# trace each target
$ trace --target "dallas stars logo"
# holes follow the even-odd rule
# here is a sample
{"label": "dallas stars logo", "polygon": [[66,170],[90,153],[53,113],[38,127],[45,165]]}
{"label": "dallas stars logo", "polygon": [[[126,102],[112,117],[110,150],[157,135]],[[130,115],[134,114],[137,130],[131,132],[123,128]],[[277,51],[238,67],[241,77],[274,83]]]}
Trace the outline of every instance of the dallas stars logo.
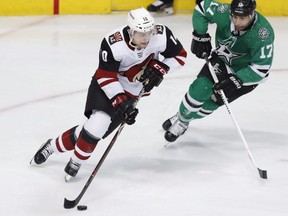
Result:
{"label": "dallas stars logo", "polygon": [[224,57],[228,64],[232,64],[233,59],[239,58],[245,55],[246,54],[240,53],[239,53],[232,51],[231,47],[232,47],[235,41],[235,38],[234,41],[232,36],[232,41],[230,37],[227,41],[218,41],[217,52],[218,56],[221,57],[221,56]]}
{"label": "dallas stars logo", "polygon": [[239,2],[238,7],[242,8],[243,6],[244,8],[244,4],[241,2]]}

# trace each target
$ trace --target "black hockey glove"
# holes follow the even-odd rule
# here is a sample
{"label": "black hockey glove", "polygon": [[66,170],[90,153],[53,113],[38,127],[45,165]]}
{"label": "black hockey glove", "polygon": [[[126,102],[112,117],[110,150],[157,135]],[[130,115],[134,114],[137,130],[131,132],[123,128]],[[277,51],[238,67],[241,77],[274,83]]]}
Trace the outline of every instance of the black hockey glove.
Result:
{"label": "black hockey glove", "polygon": [[199,58],[204,58],[203,54],[205,53],[209,56],[211,52],[212,47],[211,44],[211,37],[208,32],[204,35],[201,35],[193,31],[192,36],[193,34],[193,37],[191,45],[191,52],[197,56]]}
{"label": "black hockey glove", "polygon": [[112,100],[112,104],[115,109],[116,109],[123,121],[129,125],[131,125],[135,123],[137,114],[138,116],[138,109],[133,106],[131,101],[127,100],[127,98],[125,94],[121,94],[117,96],[116,96],[114,100]]}
{"label": "black hockey glove", "polygon": [[217,95],[218,93],[219,95],[219,91],[221,88],[224,92],[226,97],[229,98],[235,94],[238,90],[242,88],[242,84],[243,84],[241,80],[236,76],[238,75],[230,74],[229,74],[227,78],[220,81],[214,85],[213,89]]}
{"label": "black hockey glove", "polygon": [[224,60],[220,59],[218,55],[214,52],[212,52],[211,57],[209,60],[211,64],[216,70],[215,72],[218,79],[220,81],[227,78],[228,76],[228,72],[226,66],[226,64],[222,61]]}
{"label": "black hockey glove", "polygon": [[141,76],[139,80],[139,81],[143,83],[144,88],[145,92],[150,92],[155,86],[159,86],[163,79],[163,76],[168,73],[168,72],[170,68],[164,63],[155,59],[152,59],[148,64],[144,70],[144,72]]}

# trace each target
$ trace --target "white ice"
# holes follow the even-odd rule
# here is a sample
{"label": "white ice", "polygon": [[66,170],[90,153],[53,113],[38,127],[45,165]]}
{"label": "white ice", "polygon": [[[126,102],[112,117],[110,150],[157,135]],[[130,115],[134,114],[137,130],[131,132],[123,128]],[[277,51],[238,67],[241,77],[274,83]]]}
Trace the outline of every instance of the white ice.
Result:
{"label": "white ice", "polygon": [[76,178],[68,183],[64,182],[64,168],[71,154],[52,155],[46,163],[39,167],[29,165],[29,161],[40,145],[49,138],[58,136],[62,132],[83,121],[83,111],[90,79],[98,65],[98,50],[103,36],[111,30],[126,23],[126,14],[113,14],[110,15],[0,17],[0,129],[1,133],[0,182],[0,215],[5,216],[62,216],[66,215],[139,216],[288,216],[288,140],[287,125],[288,107],[287,95],[288,65],[287,58],[288,18],[274,17],[269,19],[275,30],[275,57],[269,80],[250,94],[231,104],[231,108],[246,139],[256,162],[259,167],[268,170],[268,180],[261,179],[253,165],[226,109],[222,107],[208,118],[192,121],[186,134],[166,148],[161,127],[162,122],[175,113],[184,94],[204,63],[190,54],[191,31],[191,15],[178,15],[156,18],[157,22],[168,25],[183,44],[189,54],[187,63],[181,71],[167,75],[160,87],[155,89],[149,98],[143,98],[139,103],[140,112],[135,125],[126,126],[80,203],[88,206],[88,210],[80,213],[75,209],[67,210],[63,208],[64,197],[74,199],[78,195],[113,135],[100,142],[93,155],[81,169]]}

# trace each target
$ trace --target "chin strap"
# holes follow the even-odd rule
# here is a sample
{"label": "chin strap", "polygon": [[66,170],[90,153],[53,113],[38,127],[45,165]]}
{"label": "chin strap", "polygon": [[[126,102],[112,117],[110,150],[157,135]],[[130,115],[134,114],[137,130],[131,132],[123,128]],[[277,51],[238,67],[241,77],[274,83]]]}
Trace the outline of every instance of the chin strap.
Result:
{"label": "chin strap", "polygon": [[137,45],[132,42],[133,40],[133,32],[134,34],[133,30],[129,29],[126,31],[128,31],[129,39],[129,45],[134,48],[137,48]]}

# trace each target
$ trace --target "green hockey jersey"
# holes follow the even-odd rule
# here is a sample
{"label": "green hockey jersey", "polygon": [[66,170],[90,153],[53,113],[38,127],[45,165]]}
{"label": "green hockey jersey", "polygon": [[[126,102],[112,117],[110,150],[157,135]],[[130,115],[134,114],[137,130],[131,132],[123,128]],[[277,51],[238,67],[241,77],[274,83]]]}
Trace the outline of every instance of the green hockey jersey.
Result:
{"label": "green hockey jersey", "polygon": [[255,20],[252,25],[247,31],[239,32],[236,31],[230,15],[230,4],[225,4],[211,0],[203,0],[200,4],[195,7],[192,20],[194,30],[199,34],[205,34],[208,30],[208,25],[213,23],[216,24],[215,43],[216,51],[218,55],[232,70],[243,81],[243,85],[252,85],[257,84],[268,77],[269,71],[272,64],[274,47],[273,43],[274,41],[274,33],[273,29],[265,17],[264,17],[256,11]]}

